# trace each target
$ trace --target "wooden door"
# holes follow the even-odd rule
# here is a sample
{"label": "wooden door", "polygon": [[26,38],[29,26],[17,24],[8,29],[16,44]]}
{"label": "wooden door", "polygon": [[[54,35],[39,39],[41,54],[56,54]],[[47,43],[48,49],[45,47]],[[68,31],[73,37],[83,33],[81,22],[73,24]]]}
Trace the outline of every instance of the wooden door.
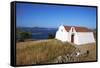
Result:
{"label": "wooden door", "polygon": [[74,34],[72,34],[71,37],[71,42],[74,43]]}

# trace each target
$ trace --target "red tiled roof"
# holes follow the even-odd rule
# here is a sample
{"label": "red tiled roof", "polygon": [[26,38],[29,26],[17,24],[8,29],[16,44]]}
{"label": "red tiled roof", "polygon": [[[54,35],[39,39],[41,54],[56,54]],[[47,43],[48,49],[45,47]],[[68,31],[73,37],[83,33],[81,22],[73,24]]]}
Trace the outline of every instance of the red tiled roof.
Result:
{"label": "red tiled roof", "polygon": [[68,32],[71,28],[71,26],[64,26],[64,27]]}
{"label": "red tiled roof", "polygon": [[91,32],[91,30],[85,27],[73,26],[64,26],[64,28],[68,31],[72,28],[70,27],[74,27],[77,33],[78,32]]}

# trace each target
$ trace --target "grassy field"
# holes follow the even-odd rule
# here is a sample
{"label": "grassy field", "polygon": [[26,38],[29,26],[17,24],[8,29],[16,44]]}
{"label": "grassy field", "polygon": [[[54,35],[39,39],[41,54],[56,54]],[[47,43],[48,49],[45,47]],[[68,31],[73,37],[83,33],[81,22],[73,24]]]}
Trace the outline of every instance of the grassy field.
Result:
{"label": "grassy field", "polygon": [[62,55],[66,53],[70,53],[74,51],[75,47],[66,42],[67,43],[63,43],[59,41],[54,39],[49,39],[51,40],[43,40],[35,41],[21,42],[17,42],[16,49],[16,64],[18,65],[22,65],[26,64],[24,65],[31,64],[39,64],[46,63],[50,61],[58,56]]}
{"label": "grassy field", "polygon": [[78,46],[79,49],[80,47],[80,50],[84,51],[88,51],[90,53],[85,57],[80,57],[80,60],[83,61],[95,61],[96,59],[96,44],[94,43],[89,43],[91,44],[86,44]]}
{"label": "grassy field", "polygon": [[[47,63],[51,61],[59,56],[65,55],[66,54],[70,54],[74,52],[77,48],[71,44],[67,42],[63,43],[61,41],[53,39],[47,39],[49,40],[45,40],[31,41],[19,42],[15,43],[17,44],[16,47],[16,64],[18,65],[22,65],[37,64],[42,64]],[[85,50],[83,51],[88,50],[89,50],[89,55],[86,57],[80,57],[80,61],[84,61],[88,60],[86,61],[90,60],[93,61],[91,60],[96,60],[96,47],[95,43],[91,43],[93,44],[88,44],[79,46],[77,47],[81,50]]]}

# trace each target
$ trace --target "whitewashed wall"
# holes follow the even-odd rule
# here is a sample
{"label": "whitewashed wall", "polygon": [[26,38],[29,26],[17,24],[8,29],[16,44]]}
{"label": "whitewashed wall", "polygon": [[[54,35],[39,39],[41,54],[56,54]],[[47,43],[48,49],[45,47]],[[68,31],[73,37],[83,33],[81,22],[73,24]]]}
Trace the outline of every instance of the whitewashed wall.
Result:
{"label": "whitewashed wall", "polygon": [[[74,32],[74,44],[78,44],[78,37],[76,32]],[[71,38],[72,32],[69,32],[68,35],[68,42],[71,42]]]}
{"label": "whitewashed wall", "polygon": [[[64,42],[69,41],[67,42],[71,42],[71,35],[74,34],[74,43],[78,45],[83,44],[91,43],[95,42],[93,32],[76,32],[74,27],[72,27],[71,28],[69,32],[66,31],[63,25],[61,25],[56,33],[56,37],[55,38]],[[73,28],[73,32],[72,33],[72,28]],[[63,30],[63,31],[62,32],[62,30]]]}
{"label": "whitewashed wall", "polygon": [[[77,44],[78,42],[77,33],[74,27],[72,27],[71,27],[70,31],[68,33],[68,42],[71,42],[71,35],[74,34],[74,43]],[[72,33],[72,28],[73,28],[73,32]]]}
{"label": "whitewashed wall", "polygon": [[78,40],[77,44],[79,45],[82,44],[91,43],[95,42],[93,32],[78,32],[77,35]]}
{"label": "whitewashed wall", "polygon": [[[55,38],[59,40],[63,41],[63,42],[68,40],[68,32],[66,32],[65,28],[61,25],[56,33],[56,37]],[[63,31],[62,32],[62,30],[63,30]]]}

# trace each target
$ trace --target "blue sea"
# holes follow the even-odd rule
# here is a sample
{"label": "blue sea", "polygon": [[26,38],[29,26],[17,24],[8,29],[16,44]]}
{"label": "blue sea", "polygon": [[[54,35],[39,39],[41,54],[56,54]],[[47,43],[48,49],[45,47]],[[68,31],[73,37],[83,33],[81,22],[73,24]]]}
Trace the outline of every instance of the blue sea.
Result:
{"label": "blue sea", "polygon": [[51,30],[53,29],[49,30],[44,29],[44,30],[33,31],[32,34],[32,39],[47,39],[49,34],[55,35],[56,34],[56,30]]}
{"label": "blue sea", "polygon": [[[31,33],[31,39],[37,39],[38,40],[43,39],[47,39],[49,34],[53,34],[51,35],[55,36],[57,29],[55,28],[35,28],[37,27],[31,28],[21,27],[16,29],[19,30],[29,32]],[[21,36],[19,35],[17,35],[17,39],[20,39]]]}

